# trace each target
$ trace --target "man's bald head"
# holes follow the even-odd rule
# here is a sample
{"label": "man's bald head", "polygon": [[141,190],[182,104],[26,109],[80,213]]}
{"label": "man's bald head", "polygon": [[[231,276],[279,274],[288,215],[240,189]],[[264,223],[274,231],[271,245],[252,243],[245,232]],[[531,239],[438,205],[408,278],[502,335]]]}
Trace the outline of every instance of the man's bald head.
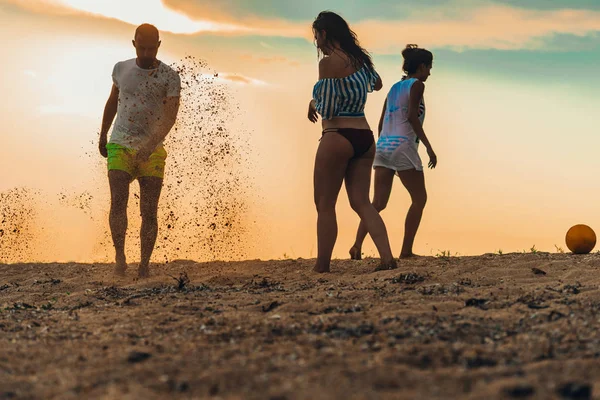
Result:
{"label": "man's bald head", "polygon": [[156,38],[157,42],[159,39],[159,32],[157,28],[153,25],[145,23],[137,27],[134,36],[134,40],[137,40],[138,36],[142,36],[148,38]]}
{"label": "man's bald head", "polygon": [[136,49],[137,59],[138,65],[143,68],[150,68],[155,65],[157,60],[156,58],[160,45],[159,32],[157,28],[150,24],[142,24],[136,29],[133,44]]}

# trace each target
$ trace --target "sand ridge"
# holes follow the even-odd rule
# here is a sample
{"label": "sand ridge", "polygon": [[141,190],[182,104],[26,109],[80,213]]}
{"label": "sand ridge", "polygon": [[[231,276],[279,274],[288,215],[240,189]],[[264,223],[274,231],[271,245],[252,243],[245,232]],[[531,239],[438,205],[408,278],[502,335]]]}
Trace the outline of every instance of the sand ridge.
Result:
{"label": "sand ridge", "polygon": [[154,277],[145,281],[134,281],[135,267],[122,279],[115,279],[108,264],[13,264],[0,266],[0,398],[126,398],[318,399],[346,398],[355,399],[400,398],[414,399],[587,398],[600,390],[600,295],[600,254],[577,256],[566,254],[530,253],[464,257],[426,257],[401,261],[397,270],[373,273],[379,260],[333,260],[331,274],[319,275],[311,272],[314,259],[199,263],[183,260],[153,266]]}

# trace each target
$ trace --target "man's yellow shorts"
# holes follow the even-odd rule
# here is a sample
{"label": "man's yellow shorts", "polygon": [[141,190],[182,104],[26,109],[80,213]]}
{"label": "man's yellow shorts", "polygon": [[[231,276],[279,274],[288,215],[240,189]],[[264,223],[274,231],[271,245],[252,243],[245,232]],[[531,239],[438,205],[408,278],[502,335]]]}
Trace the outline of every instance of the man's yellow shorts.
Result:
{"label": "man's yellow shorts", "polygon": [[163,146],[157,148],[149,157],[147,161],[141,162],[136,159],[137,151],[114,143],[108,143],[106,146],[108,154],[108,170],[118,170],[127,172],[131,175],[132,180],[141,177],[153,177],[164,178],[165,161],[167,153]]}

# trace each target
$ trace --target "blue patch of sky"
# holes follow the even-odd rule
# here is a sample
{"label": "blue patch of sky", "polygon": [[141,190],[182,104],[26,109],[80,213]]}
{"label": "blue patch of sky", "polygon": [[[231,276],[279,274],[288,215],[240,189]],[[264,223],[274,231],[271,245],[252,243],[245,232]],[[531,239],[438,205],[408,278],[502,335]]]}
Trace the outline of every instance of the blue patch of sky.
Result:
{"label": "blue patch of sky", "polygon": [[600,11],[600,0],[496,0],[496,3],[517,7],[530,9],[545,10],[568,9],[584,9]]}
{"label": "blue patch of sky", "polygon": [[[600,0],[406,0],[402,1],[394,0],[307,0],[299,2],[295,0],[227,0],[220,3],[221,9],[238,17],[243,17],[250,14],[274,18],[282,18],[294,21],[312,21],[320,11],[331,10],[339,13],[349,20],[354,22],[366,19],[399,20],[407,19],[416,13],[421,16],[426,16],[427,9],[433,9],[441,11],[450,16],[454,14],[461,15],[466,10],[477,7],[495,4],[512,6],[519,8],[539,10],[572,9],[579,9],[600,10]],[[211,0],[194,0],[200,4]]]}
{"label": "blue patch of sky", "polygon": [[[447,49],[434,49],[434,64],[433,75],[437,70],[465,77],[471,75],[496,80],[518,82],[526,84],[542,84],[546,85],[554,83],[567,84],[583,92],[590,94],[596,93],[600,88],[600,74],[597,67],[600,63],[600,36],[584,37],[578,37],[571,35],[558,35],[547,40],[546,50],[468,50],[459,52]],[[402,59],[401,54],[395,55],[375,55],[375,62],[380,63],[402,65]]]}

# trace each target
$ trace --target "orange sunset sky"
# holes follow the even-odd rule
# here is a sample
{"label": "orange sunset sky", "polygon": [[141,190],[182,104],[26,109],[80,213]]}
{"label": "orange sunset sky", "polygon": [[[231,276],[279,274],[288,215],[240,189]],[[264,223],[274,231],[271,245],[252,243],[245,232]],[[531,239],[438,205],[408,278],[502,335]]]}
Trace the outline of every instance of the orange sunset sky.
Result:
{"label": "orange sunset sky", "polygon": [[[554,245],[565,248],[564,235],[570,226],[583,222],[600,231],[600,136],[597,131],[600,124],[600,2],[579,0],[467,0],[413,1],[369,0],[305,1],[247,0],[0,0],[0,39],[2,46],[2,146],[0,192],[23,186],[47,193],[91,191],[108,206],[108,184],[95,146],[104,104],[110,91],[112,66],[118,61],[135,57],[131,41],[136,25],[150,21],[161,30],[162,42],[159,59],[174,63],[189,54],[205,60],[239,104],[252,160],[249,172],[255,185],[249,219],[257,221],[248,232],[255,242],[248,251],[247,258],[316,257],[316,214],[312,195],[312,167],[321,129],[307,120],[306,110],[317,75],[317,53],[312,41],[311,23],[320,10],[329,9],[343,14],[372,55],[385,87],[369,97],[366,113],[372,128],[376,127],[387,90],[402,76],[400,49],[413,42],[434,52],[434,68],[426,86],[427,116],[424,127],[438,156],[438,168],[425,171],[429,200],[415,245],[415,252],[428,256],[444,251],[462,255],[529,250],[534,245],[538,250],[556,251]],[[107,218],[90,219],[71,210],[50,212],[56,200],[48,200],[38,224],[46,228],[39,242],[45,250],[30,256],[43,261],[60,260],[92,261],[105,256],[97,252],[95,233],[107,227]],[[409,197],[397,180],[388,207],[383,213],[395,255],[399,254]],[[342,190],[338,204],[339,235],[333,257],[346,257],[358,223]],[[366,255],[378,254],[369,238],[363,250]]]}

